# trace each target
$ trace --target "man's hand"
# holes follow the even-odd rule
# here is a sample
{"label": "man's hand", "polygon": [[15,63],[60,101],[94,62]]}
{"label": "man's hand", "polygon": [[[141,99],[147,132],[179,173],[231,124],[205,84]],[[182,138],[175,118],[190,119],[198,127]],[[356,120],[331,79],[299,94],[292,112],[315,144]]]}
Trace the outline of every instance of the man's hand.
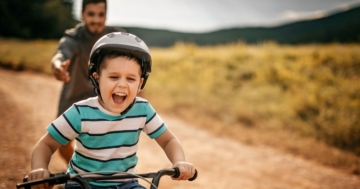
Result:
{"label": "man's hand", "polygon": [[70,76],[68,71],[67,70],[70,64],[70,60],[68,58],[66,61],[62,62],[59,60],[52,64],[52,71],[57,80],[62,81],[66,83],[70,81]]}

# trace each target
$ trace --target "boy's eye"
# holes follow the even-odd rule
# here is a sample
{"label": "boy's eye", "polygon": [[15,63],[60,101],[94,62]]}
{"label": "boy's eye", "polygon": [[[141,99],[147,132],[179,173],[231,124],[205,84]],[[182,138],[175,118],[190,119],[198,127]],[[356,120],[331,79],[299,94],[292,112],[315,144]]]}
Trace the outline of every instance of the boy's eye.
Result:
{"label": "boy's eye", "polygon": [[119,77],[117,76],[110,76],[111,79],[117,79]]}

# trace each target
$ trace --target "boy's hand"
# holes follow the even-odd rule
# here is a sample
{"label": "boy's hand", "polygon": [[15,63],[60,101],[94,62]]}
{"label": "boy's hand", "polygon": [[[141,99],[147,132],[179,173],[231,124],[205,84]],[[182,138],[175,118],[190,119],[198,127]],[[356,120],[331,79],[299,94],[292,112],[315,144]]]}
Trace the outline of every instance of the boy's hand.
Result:
{"label": "boy's hand", "polygon": [[[50,177],[50,173],[47,169],[39,168],[41,169],[37,169],[30,171],[28,175],[27,176],[28,181],[32,181],[42,179],[48,178]],[[32,186],[32,189],[50,189],[54,186],[51,186],[47,183],[43,183],[45,184],[41,184],[34,186]]]}
{"label": "boy's hand", "polygon": [[180,174],[178,178],[171,178],[174,180],[187,180],[193,177],[195,173],[195,168],[191,163],[185,162],[176,162],[173,166],[173,167],[177,167],[179,168]]}

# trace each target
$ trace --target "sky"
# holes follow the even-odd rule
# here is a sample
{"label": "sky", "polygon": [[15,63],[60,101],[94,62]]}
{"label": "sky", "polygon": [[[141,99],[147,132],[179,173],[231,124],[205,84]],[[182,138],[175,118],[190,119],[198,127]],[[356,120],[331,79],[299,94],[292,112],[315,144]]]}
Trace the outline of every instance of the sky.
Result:
{"label": "sky", "polygon": [[[226,28],[254,26],[275,26],[299,20],[318,18],[326,16],[329,11],[333,11],[346,10],[355,5],[360,6],[360,0],[129,0],[108,0],[108,8],[106,24],[111,26],[138,27],[156,29],[163,29],[182,32],[193,32],[197,33],[208,32]],[[76,19],[80,20],[81,6],[82,0],[74,0],[73,14]]]}

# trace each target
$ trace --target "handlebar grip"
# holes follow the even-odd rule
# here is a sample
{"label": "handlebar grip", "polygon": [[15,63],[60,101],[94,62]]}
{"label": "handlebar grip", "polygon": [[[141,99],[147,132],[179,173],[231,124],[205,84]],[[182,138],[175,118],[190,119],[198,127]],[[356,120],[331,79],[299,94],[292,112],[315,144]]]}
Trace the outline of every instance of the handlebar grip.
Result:
{"label": "handlebar grip", "polygon": [[[56,174],[50,174],[49,178],[50,177],[51,178],[57,176],[62,176],[66,174],[67,173],[58,173]],[[27,182],[28,181],[28,177],[26,175],[23,179],[23,183]]]}
{"label": "handlebar grip", "polygon": [[178,167],[174,167],[175,174],[171,177],[176,178],[178,178],[180,175],[180,171]]}
{"label": "handlebar grip", "polygon": [[[23,179],[23,183],[27,182],[28,181],[28,177],[26,175]],[[24,189],[31,189],[31,186],[24,186]]]}
{"label": "handlebar grip", "polygon": [[26,189],[32,188],[31,187],[31,186],[48,182],[50,186],[51,185],[60,184],[66,183],[70,178],[70,176],[69,174],[62,173],[58,174],[51,174],[49,178],[32,181],[28,182],[28,180],[26,176],[23,180],[23,183],[19,184],[17,184],[17,188],[19,188],[23,187]]}
{"label": "handlebar grip", "polygon": [[[175,173],[172,177],[174,178],[178,178],[180,176],[180,172],[178,167],[176,167],[174,168],[175,172]],[[188,181],[192,181],[196,179],[198,175],[198,172],[195,168],[195,173],[193,177],[189,179],[188,180]]]}
{"label": "handlebar grip", "polygon": [[198,174],[198,172],[195,168],[195,173],[193,177],[187,180],[189,181],[193,181],[197,178]]}

